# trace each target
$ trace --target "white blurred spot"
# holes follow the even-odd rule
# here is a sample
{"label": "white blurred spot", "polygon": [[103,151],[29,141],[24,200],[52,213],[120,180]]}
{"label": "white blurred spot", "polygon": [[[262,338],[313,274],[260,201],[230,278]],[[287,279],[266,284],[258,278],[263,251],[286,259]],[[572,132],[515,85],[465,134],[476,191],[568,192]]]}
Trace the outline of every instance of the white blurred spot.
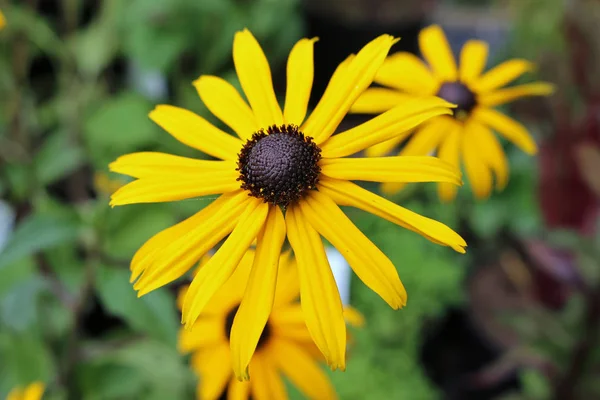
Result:
{"label": "white blurred spot", "polygon": [[350,305],[350,292],[351,270],[349,265],[341,254],[335,248],[327,247],[326,250],[327,257],[329,261],[340,295],[343,305]]}

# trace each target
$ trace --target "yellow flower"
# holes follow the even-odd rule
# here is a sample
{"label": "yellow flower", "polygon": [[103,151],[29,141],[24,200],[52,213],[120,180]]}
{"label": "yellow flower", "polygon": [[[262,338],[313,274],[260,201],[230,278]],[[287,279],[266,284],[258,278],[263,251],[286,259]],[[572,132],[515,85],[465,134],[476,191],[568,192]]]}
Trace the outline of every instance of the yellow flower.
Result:
{"label": "yellow flower", "polygon": [[[371,88],[365,91],[353,106],[351,111],[361,113],[381,113],[408,101],[411,97],[436,95],[457,105],[453,115],[433,118],[419,128],[401,151],[400,155],[409,156],[430,154],[435,151],[440,158],[458,167],[462,156],[469,181],[477,198],[485,198],[489,196],[492,186],[492,173],[496,175],[496,190],[502,190],[508,182],[508,164],[503,149],[492,132],[494,130],[529,154],[536,154],[537,146],[523,125],[492,108],[524,96],[547,95],[554,91],[551,84],[539,82],[504,88],[509,83],[534,67],[531,63],[520,59],[509,60],[482,74],[487,61],[488,47],[484,41],[470,40],[463,46],[460,58],[460,67],[458,67],[443,31],[439,26],[433,25],[421,31],[419,38],[421,52],[428,63],[429,68],[417,57],[404,51],[388,57],[376,75],[374,81],[389,88]],[[396,137],[368,149],[366,154],[377,157],[387,154],[412,134],[411,130],[399,131]],[[438,192],[441,199],[447,202],[455,198],[456,186],[440,183]],[[403,187],[403,183],[383,183],[382,190],[389,194],[397,192]]]}
{"label": "yellow flower", "polygon": [[4,15],[0,10],[0,30],[4,28],[6,25],[6,20]]}
{"label": "yellow flower", "polygon": [[[236,314],[243,298],[245,289],[253,269],[254,250],[248,250],[234,273],[209,302],[204,312],[190,329],[181,329],[179,339],[179,348],[182,353],[192,353],[191,364],[199,379],[198,398],[203,400],[218,399],[225,391],[229,400],[256,398],[270,398],[283,400],[287,398],[282,376],[286,376],[309,399],[336,399],[336,394],[326,375],[317,364],[324,359],[313,342],[304,322],[301,306],[297,301],[300,291],[295,261],[286,253],[280,258],[277,288],[273,303],[273,310],[260,336],[256,350],[248,366],[250,377],[248,382],[240,381],[232,374],[232,367],[235,363],[236,354],[230,346],[229,339],[232,325],[241,317]],[[362,315],[352,308],[346,308],[349,323],[363,325]],[[179,297],[179,307],[183,302],[187,288],[183,288]]]}
{"label": "yellow flower", "polygon": [[45,385],[41,382],[34,382],[24,388],[16,388],[11,391],[6,399],[7,400],[39,400],[41,399],[45,389]]}
{"label": "yellow flower", "polygon": [[202,76],[194,83],[201,98],[211,112],[237,133],[238,137],[227,134],[191,111],[162,104],[150,112],[150,118],[180,141],[220,160],[214,161],[187,158],[161,153],[136,153],[122,156],[110,165],[111,170],[138,178],[112,194],[111,205],[179,200],[209,195],[221,195],[192,217],[155,235],[138,250],[131,263],[132,281],[140,296],[181,277],[209,250],[227,236],[222,246],[192,281],[183,306],[183,322],[191,327],[213,296],[232,274],[250,245],[257,239],[255,264],[232,331],[232,347],[243,354],[235,371],[243,371],[248,363],[272,308],[280,251],[287,236],[297,258],[303,310],[308,329],[333,370],[345,367],[346,330],[340,297],[320,239],[322,235],[343,254],[359,278],[396,310],[406,304],[406,293],[393,264],[350,220],[338,205],[358,207],[418,233],[435,242],[464,253],[465,241],[447,226],[409,211],[354,184],[350,180],[397,182],[438,181],[461,184],[459,172],[440,159],[427,157],[345,158],[379,142],[392,138],[397,132],[411,129],[431,117],[450,113],[447,102],[435,97],[414,99],[361,125],[332,136],[344,116],[362,91],[368,87],[395,40],[383,34],[337,68],[321,100],[309,117],[305,119],[313,77],[313,39],[302,39],[292,48],[287,65],[288,85],[283,113],[277,102],[267,60],[259,44],[247,29],[234,35],[233,58],[237,74],[250,106],[229,83],[215,76]]}

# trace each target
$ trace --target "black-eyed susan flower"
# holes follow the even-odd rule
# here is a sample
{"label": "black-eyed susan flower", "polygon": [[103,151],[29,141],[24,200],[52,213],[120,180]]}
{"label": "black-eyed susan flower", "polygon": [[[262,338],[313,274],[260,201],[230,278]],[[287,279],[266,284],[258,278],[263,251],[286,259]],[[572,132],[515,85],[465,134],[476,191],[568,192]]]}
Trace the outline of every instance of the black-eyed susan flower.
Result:
{"label": "black-eyed susan flower", "polygon": [[[249,364],[250,381],[238,381],[232,370],[236,363],[236,356],[230,338],[233,334],[232,327],[237,319],[248,281],[251,276],[256,255],[254,250],[248,250],[234,273],[209,302],[205,310],[190,329],[181,329],[179,339],[179,348],[182,353],[191,353],[191,366],[199,378],[197,398],[204,400],[223,398],[238,400],[269,398],[281,400],[288,398],[283,381],[283,375],[309,399],[336,399],[336,393],[319,364],[324,359],[314,344],[305,323],[301,307],[298,301],[300,291],[295,260],[287,254],[282,254],[279,266],[277,289],[273,301],[273,309],[259,338],[256,350]],[[349,324],[363,325],[362,315],[348,306],[344,311]],[[178,299],[181,308],[187,288],[183,288]]]}
{"label": "black-eyed susan flower", "polygon": [[[421,53],[429,65],[425,65],[417,56],[404,52],[397,53],[388,57],[376,75],[374,81],[386,87],[374,87],[366,90],[353,106],[351,111],[359,113],[380,113],[396,107],[411,97],[436,95],[457,105],[452,115],[433,118],[413,132],[406,130],[389,140],[369,148],[366,154],[377,157],[388,153],[413,134],[399,154],[407,156],[430,154],[435,151],[440,158],[458,167],[462,158],[468,179],[477,198],[487,198],[490,193],[494,174],[497,190],[502,190],[508,182],[508,163],[502,148],[492,131],[496,131],[528,154],[535,154],[537,150],[536,144],[523,125],[493,108],[525,96],[551,94],[553,86],[542,81],[505,88],[508,84],[535,67],[530,62],[520,59],[509,60],[484,73],[488,52],[488,44],[479,40],[469,40],[462,49],[458,68],[444,33],[439,26],[433,25],[421,31],[419,37]],[[456,187],[442,183],[438,184],[440,198],[446,202],[456,197]],[[382,190],[387,193],[396,193],[404,184],[391,182],[382,184]]]}
{"label": "black-eyed susan flower", "polygon": [[356,274],[395,310],[406,303],[406,293],[393,264],[346,216],[338,205],[353,206],[375,214],[422,235],[434,242],[464,253],[465,241],[444,224],[421,216],[381,198],[351,182],[355,180],[386,182],[416,182],[431,181],[461,184],[458,170],[435,157],[345,158],[413,127],[432,117],[451,113],[448,102],[435,97],[413,99],[361,125],[332,136],[344,116],[361,92],[368,87],[395,40],[390,35],[383,35],[369,43],[355,56],[348,59],[336,70],[322,98],[310,116],[305,119],[313,77],[313,39],[301,39],[290,52],[287,67],[287,92],[283,112],[279,107],[273,88],[268,62],[259,44],[249,31],[245,30],[234,35],[233,58],[238,77],[248,102],[226,81],[214,76],[201,76],[194,84],[207,108],[235,132],[237,137],[227,134],[191,111],[167,105],[158,106],[150,114],[150,118],[180,141],[220,160],[194,159],[149,152],[124,155],[111,164],[111,170],[138,178],[112,194],[111,205],[179,200],[209,195],[220,195],[217,199],[192,217],[155,235],[138,250],[131,263],[132,281],[140,296],[181,277],[210,249],[227,236],[222,246],[193,279],[183,305],[183,322],[191,327],[214,295],[233,273],[249,246],[256,240],[257,245],[254,267],[232,331],[232,347],[239,354],[240,372],[248,364],[272,309],[280,250],[287,236],[298,261],[302,305],[309,332],[333,369],[345,367],[346,334],[341,301],[321,240],[322,235],[343,254]]}
{"label": "black-eyed susan flower", "polygon": [[30,384],[24,388],[16,388],[11,391],[6,399],[7,400],[40,400],[42,397],[45,390],[45,385],[41,382],[35,382]]}

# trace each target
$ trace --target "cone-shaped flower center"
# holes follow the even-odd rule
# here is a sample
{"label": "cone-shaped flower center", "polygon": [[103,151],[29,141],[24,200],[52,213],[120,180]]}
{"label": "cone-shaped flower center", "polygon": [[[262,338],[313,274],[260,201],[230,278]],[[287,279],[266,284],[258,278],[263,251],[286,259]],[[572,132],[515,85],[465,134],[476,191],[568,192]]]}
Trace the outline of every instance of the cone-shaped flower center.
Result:
{"label": "cone-shaped flower center", "polygon": [[455,118],[460,118],[465,116],[472,111],[476,104],[476,98],[474,93],[465,85],[459,82],[447,82],[442,84],[437,94],[437,96],[449,102],[456,104],[457,106],[454,110],[454,114]]}
{"label": "cone-shaped flower center", "polygon": [[242,188],[249,191],[251,195],[262,199],[266,202],[284,207],[298,200],[310,190],[315,188],[319,178],[320,170],[318,163],[321,157],[321,150],[313,141],[311,137],[305,137],[303,133],[299,131],[297,126],[289,125],[273,126],[255,133],[247,142],[239,154],[238,167],[240,174],[238,180],[242,181]]}
{"label": "cone-shaped flower center", "polygon": [[[225,333],[227,338],[230,339],[230,335],[231,329],[233,325],[234,319],[239,307],[239,305],[232,308],[226,316],[225,321]],[[271,334],[270,329],[269,323],[267,322],[260,337],[257,345],[257,349],[261,348],[265,344],[266,344]]]}

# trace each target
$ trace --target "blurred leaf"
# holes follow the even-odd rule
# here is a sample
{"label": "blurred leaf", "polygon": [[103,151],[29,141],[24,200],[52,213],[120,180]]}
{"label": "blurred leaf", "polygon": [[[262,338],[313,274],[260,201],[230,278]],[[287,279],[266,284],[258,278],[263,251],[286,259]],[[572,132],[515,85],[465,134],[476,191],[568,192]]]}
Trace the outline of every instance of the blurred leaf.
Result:
{"label": "blurred leaf", "polygon": [[34,160],[36,175],[40,183],[44,185],[50,184],[59,179],[74,171],[84,163],[85,155],[82,149],[78,147],[69,139],[66,131],[63,130],[52,133],[35,156]]}
{"label": "blurred leaf", "polygon": [[142,372],[134,368],[124,366],[112,363],[102,362],[96,362],[88,364],[84,364],[77,373],[85,400],[110,400],[133,399],[140,398],[140,393],[144,390],[145,380]]}
{"label": "blurred leaf", "polygon": [[39,276],[33,276],[32,278],[13,286],[10,291],[4,293],[0,300],[0,323],[17,331],[23,331],[27,328],[29,328],[37,322],[38,310],[37,302],[39,294],[45,287],[44,281]]}
{"label": "blurred leaf", "polygon": [[78,231],[78,226],[70,220],[54,216],[33,214],[29,216],[21,223],[17,226],[5,248],[0,254],[0,269],[13,262],[42,250],[53,247],[65,242],[72,241],[77,237]]}
{"label": "blurred leaf", "polygon": [[39,380],[47,382],[56,371],[49,350],[35,331],[30,331],[14,334],[0,333],[0,370],[0,392],[6,391],[15,386],[28,384],[34,381]]}
{"label": "blurred leaf", "polygon": [[520,380],[522,384],[524,394],[533,399],[546,399],[550,398],[551,390],[549,382],[547,378],[540,372],[536,370],[532,369],[526,369],[520,373]]}
{"label": "blurred leaf", "polygon": [[56,56],[61,56],[65,55],[63,43],[51,28],[43,16],[28,8],[23,3],[19,6],[13,6],[3,10],[6,14],[6,17],[9,22],[6,28],[17,32],[23,33],[27,39],[44,52]]}
{"label": "blurred leaf", "polygon": [[106,163],[122,153],[140,148],[154,142],[157,129],[147,116],[152,109],[152,105],[141,96],[130,92],[125,92],[114,97],[97,107],[85,121],[84,126],[84,135],[88,148],[93,149],[92,156],[101,158],[102,162]]}
{"label": "blurred leaf", "polygon": [[127,269],[102,266],[98,269],[97,280],[97,288],[103,304],[110,312],[125,319],[133,329],[175,347],[179,323],[174,297],[165,289],[155,291],[139,299],[129,280],[130,274]]}

